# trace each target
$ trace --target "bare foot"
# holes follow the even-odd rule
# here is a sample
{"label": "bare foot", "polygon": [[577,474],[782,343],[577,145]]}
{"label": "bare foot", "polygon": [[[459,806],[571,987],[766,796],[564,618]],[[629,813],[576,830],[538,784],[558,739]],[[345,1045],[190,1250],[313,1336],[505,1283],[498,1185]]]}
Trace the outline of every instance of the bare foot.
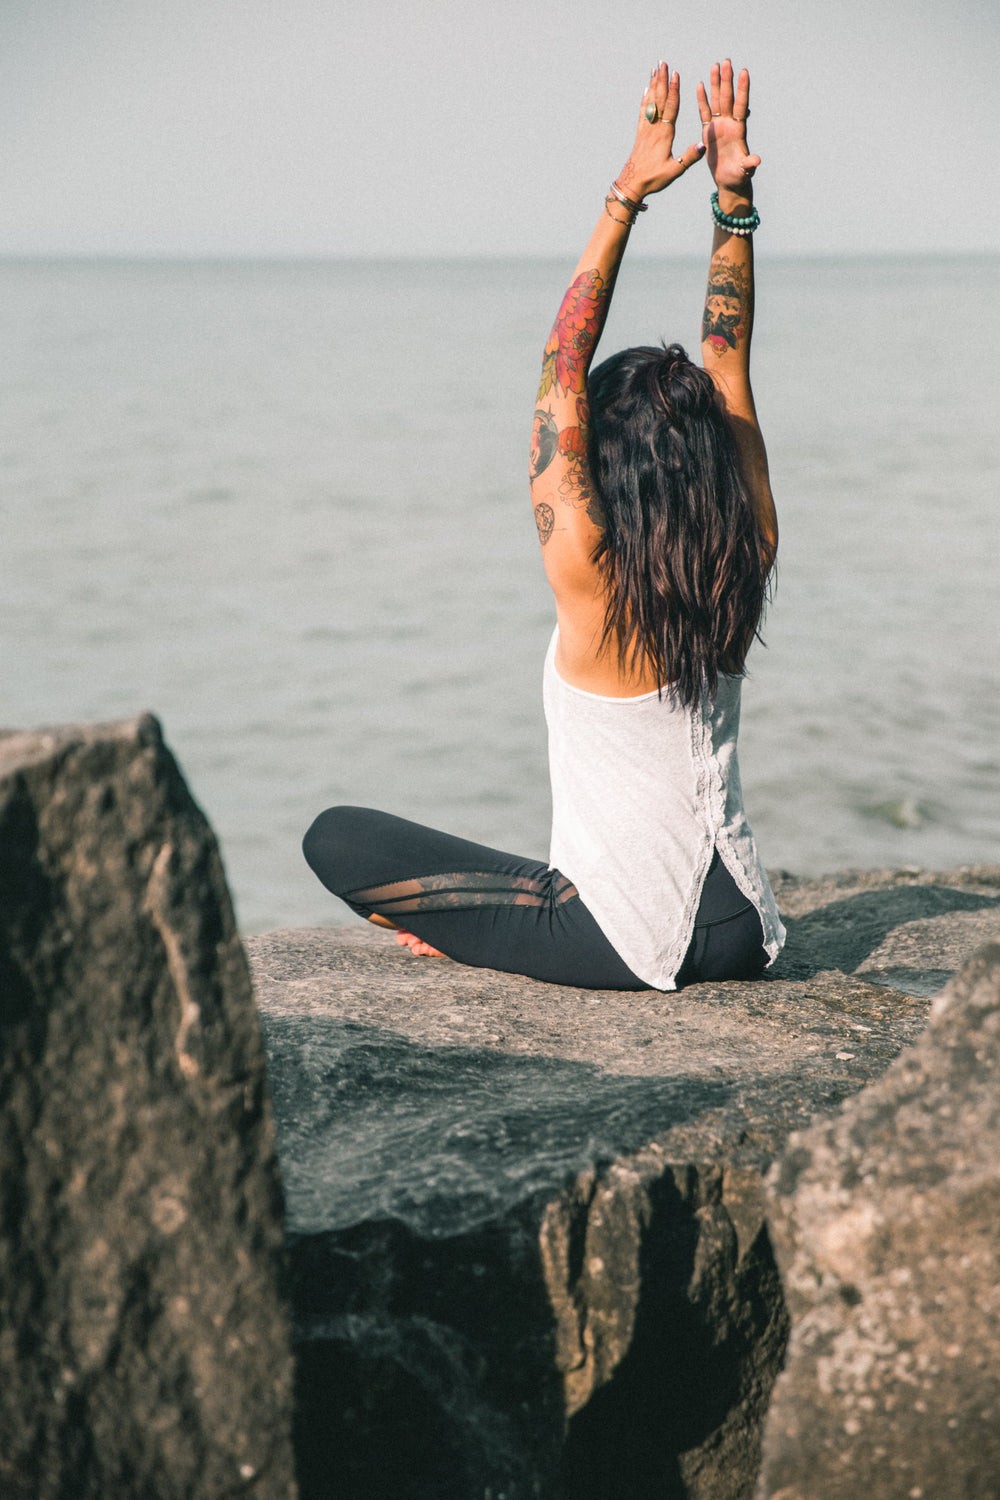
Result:
{"label": "bare foot", "polygon": [[414,954],[419,956],[446,957],[443,953],[421,940],[414,934],[399,929],[396,935],[396,940],[399,945],[409,947]]}

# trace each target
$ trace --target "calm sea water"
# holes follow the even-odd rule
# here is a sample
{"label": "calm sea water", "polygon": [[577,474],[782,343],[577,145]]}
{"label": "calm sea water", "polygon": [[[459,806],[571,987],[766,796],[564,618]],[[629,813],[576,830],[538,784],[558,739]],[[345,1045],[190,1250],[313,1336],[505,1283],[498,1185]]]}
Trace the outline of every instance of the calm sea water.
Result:
{"label": "calm sea water", "polygon": [[[399,263],[0,263],[0,460],[4,516],[0,581],[2,722],[9,727],[155,712],[221,842],[244,931],[343,918],[301,862],[299,838],[318,809],[338,801],[369,803],[490,843],[545,856],[549,808],[539,670],[553,620],[526,493],[526,440],[543,341],[571,266],[559,261]],[[850,864],[951,864],[1000,858],[1000,614],[997,423],[1000,357],[999,259],[786,261],[761,258],[754,376],[782,529],[778,590],[745,689],[741,759],[747,804],[767,865],[810,874]],[[625,266],[602,351],[667,336],[697,347],[704,264],[635,261]]]}

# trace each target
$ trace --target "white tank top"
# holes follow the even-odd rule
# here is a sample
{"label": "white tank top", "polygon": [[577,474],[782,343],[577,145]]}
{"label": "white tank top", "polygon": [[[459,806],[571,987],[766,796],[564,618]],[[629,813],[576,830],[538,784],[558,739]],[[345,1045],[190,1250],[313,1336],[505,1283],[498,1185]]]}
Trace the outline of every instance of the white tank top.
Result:
{"label": "white tank top", "polygon": [[600,696],[571,686],[558,676],[555,665],[557,629],[549,646],[544,668],[544,703],[548,730],[553,812],[550,863],[572,881],[606,937],[631,970],[654,989],[671,990],[690,944],[702,888],[715,849],[739,888],[759,911],[769,962],[777,955],[786,935],[743,808],[736,748],[740,716],[741,678],[720,676],[714,702],[704,697],[695,709],[686,708],[669,689],[626,698]]}

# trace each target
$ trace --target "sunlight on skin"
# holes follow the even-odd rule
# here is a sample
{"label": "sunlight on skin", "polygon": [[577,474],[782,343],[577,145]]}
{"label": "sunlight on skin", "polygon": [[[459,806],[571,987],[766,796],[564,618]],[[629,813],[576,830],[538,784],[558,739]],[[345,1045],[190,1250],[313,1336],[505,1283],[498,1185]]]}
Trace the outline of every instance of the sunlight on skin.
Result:
{"label": "sunlight on skin", "polygon": [[443,953],[422,941],[413,934],[400,930],[396,933],[396,940],[399,945],[409,947],[411,952],[419,956],[446,957]]}
{"label": "sunlight on skin", "polygon": [[396,940],[399,945],[409,947],[414,954],[420,956],[443,957],[448,956],[421,940],[415,935],[400,929],[389,919],[375,912],[367,919],[373,924],[396,932]]}

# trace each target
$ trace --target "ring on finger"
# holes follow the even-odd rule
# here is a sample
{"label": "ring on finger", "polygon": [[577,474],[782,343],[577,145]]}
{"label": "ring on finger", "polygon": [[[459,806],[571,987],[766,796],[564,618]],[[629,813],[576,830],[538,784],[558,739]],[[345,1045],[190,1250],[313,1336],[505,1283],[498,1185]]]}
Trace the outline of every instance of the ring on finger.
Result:
{"label": "ring on finger", "polygon": [[644,113],[648,123],[652,124],[656,122],[660,113],[654,101],[650,101],[646,106]]}

